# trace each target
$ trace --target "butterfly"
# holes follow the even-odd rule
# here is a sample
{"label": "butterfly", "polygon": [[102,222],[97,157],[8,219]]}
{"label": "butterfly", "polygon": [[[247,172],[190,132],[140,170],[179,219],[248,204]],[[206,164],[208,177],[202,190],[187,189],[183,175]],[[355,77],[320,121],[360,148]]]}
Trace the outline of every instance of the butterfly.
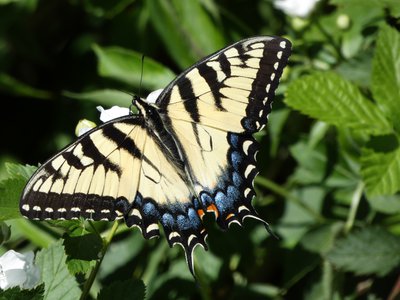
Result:
{"label": "butterfly", "polygon": [[256,155],[259,147],[253,135],[265,126],[278,83],[291,52],[291,43],[286,39],[279,37],[260,36],[244,39],[208,56],[183,72],[162,91],[153,103],[134,96],[132,102],[139,112],[111,120],[87,132],[47,161],[34,173],[24,188],[20,202],[21,215],[34,220],[71,220],[80,218],[110,221],[123,218],[128,227],[137,226],[146,239],[159,236],[159,223],[163,229],[170,248],[177,243],[183,247],[190,272],[194,275],[193,262],[193,250],[199,244],[207,251],[206,239],[207,235],[202,220],[206,212],[213,212],[218,225],[225,231],[233,222],[241,225],[246,217],[251,217],[269,225],[260,218],[251,203],[255,194],[253,182],[257,174]]}

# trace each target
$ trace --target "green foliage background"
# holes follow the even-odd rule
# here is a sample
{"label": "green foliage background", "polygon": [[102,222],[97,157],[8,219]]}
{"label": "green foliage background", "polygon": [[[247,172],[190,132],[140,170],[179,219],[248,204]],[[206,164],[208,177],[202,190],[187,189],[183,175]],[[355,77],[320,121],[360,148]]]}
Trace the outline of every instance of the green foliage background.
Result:
{"label": "green foliage background", "polygon": [[[321,0],[312,14],[304,19],[291,17],[274,8],[272,1],[162,0],[78,1],[0,0],[0,90],[2,102],[0,163],[0,254],[12,248],[20,252],[34,250],[42,275],[41,285],[29,292],[14,288],[0,293],[0,299],[91,299],[286,299],[396,299],[400,294],[400,42],[400,6],[398,0]],[[162,88],[178,74],[201,58],[239,39],[260,34],[285,36],[293,42],[293,53],[280,85],[267,128],[256,136],[261,144],[258,160],[260,174],[256,180],[257,197],[253,202],[259,213],[280,236],[279,240],[268,235],[260,222],[248,220],[242,229],[234,225],[225,234],[217,229],[211,216],[206,217],[209,251],[195,249],[197,284],[190,275],[179,247],[169,249],[164,238],[146,241],[137,230],[102,222],[31,222],[19,217],[18,206],[21,190],[35,167],[74,139],[74,128],[79,120],[85,118],[99,123],[95,106],[130,105],[131,96],[125,92],[146,94],[155,89]],[[142,71],[141,54],[146,56]]]}

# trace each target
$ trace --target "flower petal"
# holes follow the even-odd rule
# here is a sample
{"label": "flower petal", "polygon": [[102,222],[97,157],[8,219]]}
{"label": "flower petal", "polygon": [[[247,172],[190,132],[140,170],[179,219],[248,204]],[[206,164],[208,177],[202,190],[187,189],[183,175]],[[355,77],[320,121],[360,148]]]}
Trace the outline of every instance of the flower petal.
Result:
{"label": "flower petal", "polygon": [[128,115],[130,114],[130,109],[125,107],[114,106],[109,109],[104,109],[103,107],[99,106],[97,106],[97,109],[100,113],[100,120],[104,123],[116,118]]}

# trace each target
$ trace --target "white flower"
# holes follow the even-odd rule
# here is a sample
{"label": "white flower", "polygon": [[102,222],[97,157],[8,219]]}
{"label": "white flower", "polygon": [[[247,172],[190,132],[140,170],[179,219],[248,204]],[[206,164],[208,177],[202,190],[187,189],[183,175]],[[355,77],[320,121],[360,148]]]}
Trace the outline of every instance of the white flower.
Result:
{"label": "white flower", "polygon": [[79,121],[75,129],[75,133],[78,137],[82,135],[87,132],[96,127],[96,124],[93,122],[86,119],[83,119]]}
{"label": "white flower", "polygon": [[350,25],[350,21],[351,21],[349,16],[345,14],[341,14],[337,17],[336,22],[336,24],[339,28],[344,30],[348,29]]}
{"label": "white flower", "polygon": [[152,92],[147,96],[146,101],[149,103],[155,103],[157,99],[163,90],[164,89],[160,89],[156,90]]}
{"label": "white flower", "polygon": [[[96,106],[97,109],[100,113],[100,120],[104,123],[119,117],[125,116],[130,114],[130,109],[125,107],[114,106],[109,109],[105,109],[101,106]],[[155,103],[159,96],[163,90],[164,89],[159,89],[157,90],[152,92],[147,96],[146,101],[149,103]]]}
{"label": "white flower", "polygon": [[100,106],[96,106],[97,109],[100,113],[100,120],[104,123],[116,118],[124,116],[129,115],[130,111],[130,109],[125,107],[114,106],[109,109],[104,109],[104,108]]}
{"label": "white flower", "polygon": [[275,0],[274,5],[276,8],[281,10],[286,14],[293,17],[299,17],[304,18],[308,16],[314,8],[316,4],[319,0]]}
{"label": "white flower", "polygon": [[33,263],[34,255],[32,251],[25,254],[19,253],[13,250],[9,250],[4,254],[0,257],[0,288],[4,290],[10,288],[18,286],[22,289],[30,289],[36,286],[40,279],[40,274],[39,270]]}

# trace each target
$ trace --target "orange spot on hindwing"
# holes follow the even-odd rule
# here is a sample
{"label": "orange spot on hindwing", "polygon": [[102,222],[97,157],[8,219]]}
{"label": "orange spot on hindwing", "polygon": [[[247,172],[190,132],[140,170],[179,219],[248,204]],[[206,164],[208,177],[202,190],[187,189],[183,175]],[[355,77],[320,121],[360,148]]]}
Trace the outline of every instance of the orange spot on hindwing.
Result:
{"label": "orange spot on hindwing", "polygon": [[214,212],[216,218],[218,218],[219,214],[219,212],[216,206],[214,205],[216,204],[210,204],[207,208],[207,212]]}
{"label": "orange spot on hindwing", "polygon": [[197,213],[201,220],[203,220],[204,215],[205,213],[203,209],[199,209],[198,208]]}

